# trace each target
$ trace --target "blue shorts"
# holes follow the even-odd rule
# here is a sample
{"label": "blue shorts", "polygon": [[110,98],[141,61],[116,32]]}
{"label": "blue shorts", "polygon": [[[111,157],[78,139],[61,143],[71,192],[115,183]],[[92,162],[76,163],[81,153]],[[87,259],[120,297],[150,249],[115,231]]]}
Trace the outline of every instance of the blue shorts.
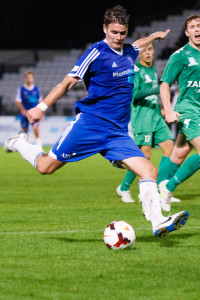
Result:
{"label": "blue shorts", "polygon": [[29,123],[27,117],[26,117],[21,114],[20,115],[20,120],[22,129],[28,129]]}
{"label": "blue shorts", "polygon": [[125,132],[121,129],[109,122],[96,116],[85,113],[81,113],[77,115],[75,120],[71,122],[63,134],[57,142],[50,151],[49,154],[54,159],[65,162],[74,162],[88,157],[95,154],[100,153],[104,157],[114,164],[127,158],[134,157],[145,157],[139,148],[134,142],[132,138]]}

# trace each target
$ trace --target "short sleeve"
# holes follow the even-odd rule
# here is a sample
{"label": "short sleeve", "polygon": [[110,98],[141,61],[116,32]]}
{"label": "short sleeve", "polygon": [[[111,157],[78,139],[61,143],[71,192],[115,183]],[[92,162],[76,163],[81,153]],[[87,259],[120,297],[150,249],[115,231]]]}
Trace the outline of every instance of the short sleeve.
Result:
{"label": "short sleeve", "polygon": [[82,80],[90,64],[99,56],[100,52],[96,44],[93,44],[90,48],[86,50],[82,56],[78,59],[73,68],[68,75],[68,76],[77,77]]}
{"label": "short sleeve", "polygon": [[134,84],[133,95],[133,99],[134,99],[136,95],[138,90],[139,90],[140,84],[140,76],[139,69],[135,64],[134,69],[135,73],[134,80]]}
{"label": "short sleeve", "polygon": [[180,50],[171,55],[166,65],[163,73],[161,79],[162,82],[166,82],[167,83],[171,86],[172,84],[177,78],[183,67],[182,58],[182,56]]}
{"label": "short sleeve", "polygon": [[22,102],[21,93],[21,89],[20,86],[17,90],[16,97],[15,96],[15,101],[20,102]]}
{"label": "short sleeve", "polygon": [[134,52],[134,62],[136,60],[139,54],[140,49],[139,48],[139,47],[133,44],[132,45]]}

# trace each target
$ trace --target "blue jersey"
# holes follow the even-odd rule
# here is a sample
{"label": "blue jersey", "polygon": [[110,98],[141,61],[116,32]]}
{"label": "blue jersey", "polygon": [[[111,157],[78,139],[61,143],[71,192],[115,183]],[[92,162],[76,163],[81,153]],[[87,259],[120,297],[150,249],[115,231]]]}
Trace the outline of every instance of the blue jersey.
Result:
{"label": "blue jersey", "polygon": [[34,85],[32,86],[34,87],[29,88],[25,85],[20,87],[19,87],[17,91],[16,100],[17,102],[21,102],[23,106],[26,110],[28,110],[34,107],[42,100],[42,96],[38,87]]}
{"label": "blue jersey", "polygon": [[134,63],[139,53],[139,47],[128,44],[124,44],[123,48],[121,53],[109,47],[109,46],[105,40],[93,44],[80,58],[79,58],[71,72],[67,75],[70,76],[77,77],[84,80],[88,93],[87,97],[76,102],[75,109],[76,114],[80,112],[91,114],[104,119],[127,131],[127,126],[130,119],[130,106],[132,99],[133,86],[134,68]]}

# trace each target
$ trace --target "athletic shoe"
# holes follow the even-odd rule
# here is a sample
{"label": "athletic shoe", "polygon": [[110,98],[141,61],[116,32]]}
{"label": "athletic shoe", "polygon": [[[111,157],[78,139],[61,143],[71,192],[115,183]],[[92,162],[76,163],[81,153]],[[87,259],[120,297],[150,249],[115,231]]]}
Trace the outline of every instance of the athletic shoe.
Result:
{"label": "athletic shoe", "polygon": [[27,141],[28,137],[27,133],[22,131],[20,132],[14,137],[7,140],[4,145],[4,151],[7,152],[15,152],[17,151],[13,149],[13,147],[14,143],[18,140],[23,139]]}
{"label": "athletic shoe", "polygon": [[[150,214],[149,213],[146,209],[143,204],[142,205],[142,213],[145,218],[147,221],[151,221]],[[142,201],[140,195],[141,194],[138,195],[139,203],[142,203]]]}
{"label": "athletic shoe", "polygon": [[[170,202],[178,203],[182,201],[181,200],[172,196],[171,195]],[[165,180],[163,181],[159,184],[159,192],[160,190],[160,185],[162,182],[166,182],[165,187],[166,185],[168,181],[169,180]],[[162,190],[162,186],[161,184],[161,188]],[[168,191],[168,190],[167,189],[167,191]],[[171,192],[170,191],[170,193],[171,193]]]}
{"label": "athletic shoe", "polygon": [[175,203],[181,202],[181,200],[172,196],[171,198],[171,202],[177,202]]}
{"label": "athletic shoe", "polygon": [[120,196],[122,201],[126,203],[130,203],[135,202],[132,198],[129,190],[125,191],[121,191],[121,185],[119,185],[116,190],[118,196]]}
{"label": "athletic shoe", "polygon": [[166,221],[163,222],[156,226],[153,230],[155,236],[158,237],[165,237],[168,233],[178,229],[182,227],[187,221],[189,217],[189,212],[187,211],[183,211],[181,212],[180,212],[168,217]]}
{"label": "athletic shoe", "polygon": [[166,187],[166,185],[169,180],[165,180],[163,181],[159,184],[159,188],[161,201],[161,205],[162,209],[166,212],[170,212],[171,208],[171,204],[172,192],[169,191]]}

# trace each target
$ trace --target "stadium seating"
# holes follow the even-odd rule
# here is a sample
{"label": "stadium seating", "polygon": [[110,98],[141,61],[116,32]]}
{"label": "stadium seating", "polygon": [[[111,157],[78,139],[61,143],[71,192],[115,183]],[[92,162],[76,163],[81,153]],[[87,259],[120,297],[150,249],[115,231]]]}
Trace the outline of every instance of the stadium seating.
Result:
{"label": "stadium seating", "polygon": [[[17,108],[14,104],[16,93],[18,87],[23,84],[23,75],[26,70],[32,70],[35,75],[35,83],[40,87],[43,97],[47,95],[51,89],[63,80],[63,79],[68,73],[72,68],[75,62],[81,53],[81,49],[73,49],[68,53],[64,55],[64,51],[59,54],[54,55],[54,57],[50,60],[39,60],[35,66],[28,67],[30,66],[23,67],[20,68],[18,73],[4,73],[2,80],[0,80],[0,93],[3,97],[2,103],[4,107],[4,111],[11,113],[17,113]],[[75,101],[86,96],[86,91],[83,83],[80,83],[72,89],[69,93],[59,100],[59,104],[57,106],[57,114],[63,114],[65,110],[70,111],[71,109],[71,114],[73,114],[73,108]],[[49,113],[51,114],[51,110]]]}

